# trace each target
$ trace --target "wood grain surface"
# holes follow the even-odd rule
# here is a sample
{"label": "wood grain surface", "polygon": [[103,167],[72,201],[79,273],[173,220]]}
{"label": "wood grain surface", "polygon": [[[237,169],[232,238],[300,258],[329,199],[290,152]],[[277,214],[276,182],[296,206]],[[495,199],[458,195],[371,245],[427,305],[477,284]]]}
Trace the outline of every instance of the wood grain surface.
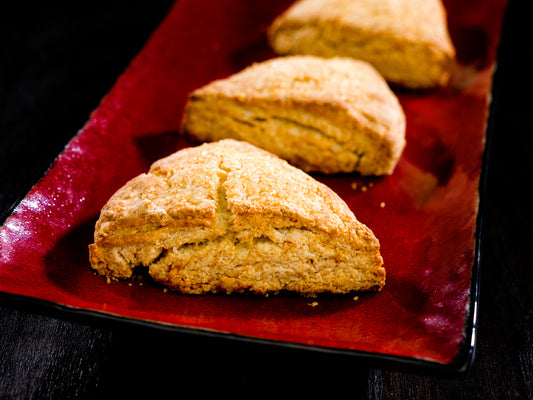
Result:
{"label": "wood grain surface", "polygon": [[[470,372],[458,377],[446,377],[420,372],[394,370],[356,362],[349,357],[164,331],[117,323],[106,323],[87,317],[72,317],[30,304],[25,305],[0,297],[0,399],[63,398],[106,398],[119,393],[121,398],[182,396],[194,391],[200,398],[223,395],[252,398],[260,396],[326,398],[394,399],[533,399],[532,298],[532,213],[529,184],[532,170],[533,82],[530,71],[533,60],[532,36],[525,2],[510,0],[505,19],[494,84],[489,126],[488,159],[485,191],[481,205],[483,214],[480,304],[476,357]],[[96,0],[58,9],[39,2],[18,3],[13,11],[0,13],[0,213],[7,212],[13,203],[24,196],[78,129],[161,20],[171,5],[171,1],[147,2],[108,1]]]}

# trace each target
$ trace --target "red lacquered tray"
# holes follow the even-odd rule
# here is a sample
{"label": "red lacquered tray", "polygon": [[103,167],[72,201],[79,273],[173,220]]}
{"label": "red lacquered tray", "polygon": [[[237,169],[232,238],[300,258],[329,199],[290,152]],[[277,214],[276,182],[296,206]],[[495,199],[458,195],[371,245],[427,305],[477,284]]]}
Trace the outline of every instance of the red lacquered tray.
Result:
{"label": "red lacquered tray", "polygon": [[483,1],[446,0],[451,35],[458,52],[458,65],[449,88],[428,92],[396,91],[407,116],[407,147],[393,175],[379,179],[362,179],[356,175],[314,176],[334,189],[349,205],[360,221],[368,225],[380,239],[387,275],[386,287],[379,293],[344,296],[322,296],[313,300],[284,295],[266,297],[213,295],[193,296],[166,292],[149,282],[107,282],[90,270],[87,250],[100,209],[112,194],[129,179],[147,170],[152,162],[190,144],[177,134],[187,94],[197,87],[240,70],[251,63],[274,56],[265,40],[265,29],[272,20],[290,4],[290,0],[251,1],[247,0],[177,1],[163,22],[93,113],[89,120],[0,228],[0,291],[8,297],[29,298],[65,310],[149,324],[160,327],[343,353],[363,357],[453,371],[464,370],[472,358],[477,300],[477,245],[479,186],[483,159],[489,96],[505,0]]}

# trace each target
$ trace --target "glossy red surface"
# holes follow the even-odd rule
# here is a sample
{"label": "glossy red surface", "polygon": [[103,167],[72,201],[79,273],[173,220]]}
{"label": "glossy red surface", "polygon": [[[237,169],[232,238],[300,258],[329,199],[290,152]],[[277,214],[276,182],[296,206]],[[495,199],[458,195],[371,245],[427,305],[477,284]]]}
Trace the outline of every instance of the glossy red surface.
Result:
{"label": "glossy red surface", "polygon": [[465,337],[475,250],[476,221],[478,213],[478,190],[493,69],[505,0],[483,1],[446,0],[451,35],[458,51],[458,65],[449,88],[430,92],[396,91],[407,115],[407,147],[393,175],[378,179],[363,179],[355,175],[316,176],[343,197],[359,219],[370,227],[380,239],[388,280],[381,293],[352,296],[322,296],[315,300],[283,295],[266,297],[213,295],[191,296],[167,292],[150,282],[107,282],[90,270],[87,251],[99,211],[113,192],[129,179],[148,169],[151,162],[190,144],[176,134],[188,91],[239,70],[253,62],[274,56],[265,42],[265,27],[291,2],[286,0],[266,1],[233,0],[217,1],[180,0],[85,124],[0,229],[0,292],[21,295],[75,308],[183,327],[189,327],[277,341],[413,358],[448,364],[453,362]]}

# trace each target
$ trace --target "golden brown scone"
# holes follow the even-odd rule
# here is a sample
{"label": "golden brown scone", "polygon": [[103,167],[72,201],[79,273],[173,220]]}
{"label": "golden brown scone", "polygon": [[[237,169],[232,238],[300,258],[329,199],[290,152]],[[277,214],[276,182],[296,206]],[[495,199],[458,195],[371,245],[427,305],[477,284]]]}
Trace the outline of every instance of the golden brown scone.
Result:
{"label": "golden brown scone", "polygon": [[328,59],[312,56],[293,56],[277,58],[255,64],[227,78],[214,81],[191,94],[185,108],[181,131],[201,141],[211,141],[228,138],[246,141],[273,153],[308,172],[337,173],[357,171],[363,175],[383,175],[392,173],[405,145],[405,115],[397,98],[377,71],[368,63],[347,58],[334,58]]}
{"label": "golden brown scone", "polygon": [[272,47],[278,54],[309,54],[326,57],[345,56],[365,60],[373,64],[389,83],[410,88],[428,88],[447,84],[455,58],[455,51],[448,32],[446,12],[440,0],[301,0],[296,2],[273,22],[269,30],[269,40]]}
{"label": "golden brown scone", "polygon": [[148,172],[133,179],[115,193],[103,208],[95,229],[94,244],[89,245],[91,265],[99,274],[114,278],[130,278],[138,267],[146,267],[153,279],[174,290],[186,293],[199,294],[209,292],[266,293],[287,290],[310,296],[322,292],[339,293],[380,290],[385,282],[385,272],[379,250],[379,242],[369,228],[359,222],[344,202],[330,189],[281,159],[248,143],[231,140],[224,140],[179,151],[154,163]]}

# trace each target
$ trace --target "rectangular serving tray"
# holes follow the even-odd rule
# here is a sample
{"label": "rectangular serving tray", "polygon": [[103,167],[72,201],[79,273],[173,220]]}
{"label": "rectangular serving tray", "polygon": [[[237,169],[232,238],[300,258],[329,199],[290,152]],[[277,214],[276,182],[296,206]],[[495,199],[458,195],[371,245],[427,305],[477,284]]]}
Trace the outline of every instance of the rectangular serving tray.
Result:
{"label": "rectangular serving tray", "polygon": [[340,194],[361,222],[369,226],[379,239],[387,273],[387,284],[380,293],[320,296],[314,300],[283,294],[275,296],[184,295],[166,291],[147,280],[108,282],[91,271],[87,251],[100,210],[112,194],[128,180],[147,170],[153,161],[192,144],[178,134],[182,113],[189,92],[215,79],[223,78],[255,62],[275,56],[266,44],[266,27],[292,2],[285,0],[254,1],[240,0],[177,0],[170,12],[82,128],[0,228],[0,291],[4,299],[26,300],[71,313],[145,324],[166,329],[353,355],[363,360],[452,372],[466,371],[474,351],[482,216],[479,212],[480,190],[483,194],[484,153],[491,86],[505,1],[465,3],[459,0],[446,1],[451,36],[457,51],[457,65],[449,87],[424,92],[395,89],[407,116],[407,146],[393,175],[382,178],[363,178],[354,174],[313,176]]}

